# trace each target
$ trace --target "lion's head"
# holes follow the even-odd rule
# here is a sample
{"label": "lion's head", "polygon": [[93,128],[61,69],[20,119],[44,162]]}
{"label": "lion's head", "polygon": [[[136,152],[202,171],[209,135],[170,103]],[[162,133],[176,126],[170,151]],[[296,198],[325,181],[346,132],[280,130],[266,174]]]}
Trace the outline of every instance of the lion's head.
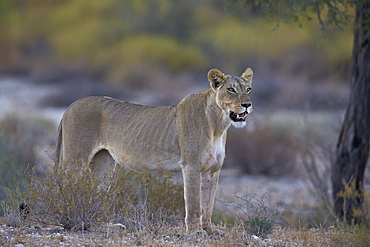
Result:
{"label": "lion's head", "polygon": [[211,87],[216,93],[216,99],[218,106],[228,114],[231,120],[233,125],[237,127],[241,127],[245,126],[246,115],[253,111],[251,99],[253,71],[248,67],[240,77],[229,75],[225,75],[220,71],[216,69],[211,69],[208,73],[208,79],[210,82]]}

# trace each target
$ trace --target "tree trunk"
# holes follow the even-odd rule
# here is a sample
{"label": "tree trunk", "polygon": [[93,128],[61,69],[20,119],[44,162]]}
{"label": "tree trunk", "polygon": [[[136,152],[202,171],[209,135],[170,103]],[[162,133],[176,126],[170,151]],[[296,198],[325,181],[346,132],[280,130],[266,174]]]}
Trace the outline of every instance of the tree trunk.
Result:
{"label": "tree trunk", "polygon": [[351,87],[349,104],[346,110],[345,117],[341,129],[336,149],[336,156],[332,168],[332,179],[334,203],[334,210],[337,216],[348,222],[360,223],[363,219],[362,210],[362,205],[364,198],[364,188],[363,181],[365,169],[369,154],[370,130],[370,0],[360,0],[356,8],[356,18],[354,26],[354,41],[351,74]]}

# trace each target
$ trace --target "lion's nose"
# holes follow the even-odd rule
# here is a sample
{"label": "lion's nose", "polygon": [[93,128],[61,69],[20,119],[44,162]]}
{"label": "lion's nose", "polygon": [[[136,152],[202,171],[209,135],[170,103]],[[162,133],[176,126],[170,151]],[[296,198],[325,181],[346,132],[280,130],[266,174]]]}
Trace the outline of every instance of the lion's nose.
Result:
{"label": "lion's nose", "polygon": [[253,104],[249,103],[242,103],[241,105],[246,108],[248,108]]}

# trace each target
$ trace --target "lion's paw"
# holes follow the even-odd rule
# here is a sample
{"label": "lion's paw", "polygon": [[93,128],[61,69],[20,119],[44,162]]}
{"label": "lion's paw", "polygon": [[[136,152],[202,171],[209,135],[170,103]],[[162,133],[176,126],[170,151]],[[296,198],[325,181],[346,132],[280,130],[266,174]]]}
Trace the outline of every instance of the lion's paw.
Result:
{"label": "lion's paw", "polygon": [[205,237],[209,236],[208,232],[204,230],[200,230],[196,231],[195,235],[198,237]]}
{"label": "lion's paw", "polygon": [[225,235],[226,234],[222,231],[218,229],[214,229],[210,235],[212,235],[214,237],[224,237]]}
{"label": "lion's paw", "polygon": [[226,234],[222,231],[218,229],[211,230],[201,229],[203,230],[198,230],[192,233],[193,234],[188,234],[189,237],[198,237],[196,238],[203,237],[224,237],[225,235]]}

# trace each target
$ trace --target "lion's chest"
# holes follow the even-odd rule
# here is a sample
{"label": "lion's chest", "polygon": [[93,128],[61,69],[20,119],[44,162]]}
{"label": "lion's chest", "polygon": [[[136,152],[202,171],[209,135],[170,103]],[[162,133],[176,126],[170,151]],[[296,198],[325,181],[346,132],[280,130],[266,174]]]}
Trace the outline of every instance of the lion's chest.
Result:
{"label": "lion's chest", "polygon": [[225,147],[224,136],[220,136],[222,137],[214,137],[214,138],[206,148],[205,151],[203,158],[202,163],[203,164],[202,171],[211,170],[217,170],[221,168],[225,155]]}

